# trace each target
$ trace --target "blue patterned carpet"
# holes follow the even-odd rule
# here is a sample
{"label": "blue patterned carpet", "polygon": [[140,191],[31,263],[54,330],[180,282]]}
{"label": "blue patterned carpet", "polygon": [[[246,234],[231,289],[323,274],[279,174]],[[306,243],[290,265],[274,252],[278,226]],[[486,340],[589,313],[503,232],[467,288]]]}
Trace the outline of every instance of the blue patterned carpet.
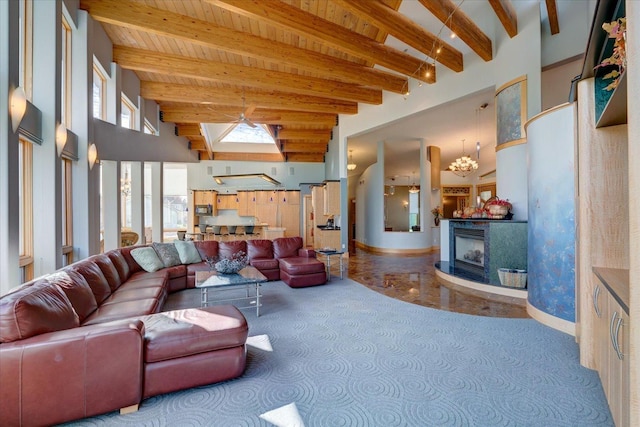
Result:
{"label": "blue patterned carpet", "polygon": [[[324,286],[292,290],[281,282],[270,282],[263,286],[263,306],[259,319],[253,310],[243,310],[250,324],[250,336],[267,335],[274,351],[266,351],[249,345],[247,370],[243,376],[231,381],[150,398],[143,402],[138,412],[122,416],[115,412],[69,424],[83,426],[271,426],[258,415],[294,403],[305,426],[613,426],[597,372],[579,366],[577,345],[572,337],[544,326],[531,319],[506,319],[470,316],[425,308],[386,297],[348,279],[334,280]],[[187,291],[197,307],[199,292]]]}

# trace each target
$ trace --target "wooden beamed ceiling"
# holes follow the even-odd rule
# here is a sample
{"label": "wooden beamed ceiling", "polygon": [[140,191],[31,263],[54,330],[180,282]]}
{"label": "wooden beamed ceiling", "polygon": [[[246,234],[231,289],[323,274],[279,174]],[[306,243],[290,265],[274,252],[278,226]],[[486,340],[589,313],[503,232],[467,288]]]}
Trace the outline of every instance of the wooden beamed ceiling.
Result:
{"label": "wooden beamed ceiling", "polygon": [[[339,114],[357,114],[359,103],[378,105],[383,102],[383,91],[404,95],[408,91],[410,79],[432,84],[437,81],[436,62],[456,72],[464,72],[463,54],[399,11],[402,0],[195,0],[177,2],[172,0],[80,0],[80,7],[102,24],[113,45],[113,61],[123,68],[136,72],[141,82],[141,96],[159,103],[163,121],[176,123],[176,135],[187,137],[191,149],[200,151],[202,159],[231,160],[323,162]],[[214,151],[201,132],[201,123],[230,123],[244,111],[252,122],[269,125],[274,129],[280,154],[239,153]],[[448,0],[419,0],[425,10],[453,31],[477,55],[485,61],[493,59],[492,40],[459,7],[459,2]],[[510,38],[517,34],[517,19],[511,0],[488,0]],[[389,34],[421,53],[419,58],[385,44]],[[545,0],[552,32],[559,32],[556,0]]]}

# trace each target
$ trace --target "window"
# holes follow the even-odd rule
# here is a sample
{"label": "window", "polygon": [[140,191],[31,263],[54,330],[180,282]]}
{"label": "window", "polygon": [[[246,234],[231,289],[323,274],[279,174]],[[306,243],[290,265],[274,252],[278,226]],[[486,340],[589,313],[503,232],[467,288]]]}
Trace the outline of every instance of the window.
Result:
{"label": "window", "polygon": [[71,45],[71,28],[66,18],[63,15],[62,19],[61,46],[61,121],[67,128],[71,128]]}
{"label": "window", "polygon": [[144,132],[145,134],[158,135],[158,133],[157,131],[151,124],[147,119],[145,119],[144,124]]}
{"label": "window", "polygon": [[19,39],[20,53],[19,66],[20,80],[19,85],[23,88],[28,99],[32,99],[32,90],[33,36],[33,4],[32,0],[25,0],[20,2],[20,41]]}
{"label": "window", "polygon": [[19,264],[21,281],[26,282],[33,278],[33,217],[32,197],[33,192],[32,181],[32,143],[21,137],[19,141],[19,226]]}
{"label": "window", "polygon": [[104,75],[98,67],[98,66],[94,64],[93,69],[93,117],[98,119],[105,120],[106,114],[106,103],[105,99],[106,89],[106,79]]}
{"label": "window", "polygon": [[163,241],[172,241],[177,238],[177,229],[186,229],[187,223],[187,169],[185,164],[169,163],[163,163],[164,184],[163,193]]}
{"label": "window", "polygon": [[128,100],[125,96],[122,96],[121,101],[121,126],[125,128],[131,129],[135,129],[136,109],[132,102]]}
{"label": "window", "polygon": [[73,233],[72,226],[73,222],[72,189],[72,160],[64,158],[62,160],[62,187],[61,191],[62,197],[62,210],[61,214],[62,228],[62,253],[63,259],[62,261],[64,266],[71,264],[73,261]]}

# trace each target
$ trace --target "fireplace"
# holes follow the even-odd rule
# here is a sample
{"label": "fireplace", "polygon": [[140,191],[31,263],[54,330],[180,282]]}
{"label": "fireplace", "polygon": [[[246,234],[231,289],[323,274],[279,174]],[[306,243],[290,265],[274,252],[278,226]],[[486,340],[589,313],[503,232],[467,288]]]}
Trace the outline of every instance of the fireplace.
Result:
{"label": "fireplace", "polygon": [[481,277],[485,277],[485,268],[487,255],[485,250],[484,229],[470,228],[456,228],[453,229],[454,244],[453,246],[454,252],[454,262],[455,268],[477,275]]}

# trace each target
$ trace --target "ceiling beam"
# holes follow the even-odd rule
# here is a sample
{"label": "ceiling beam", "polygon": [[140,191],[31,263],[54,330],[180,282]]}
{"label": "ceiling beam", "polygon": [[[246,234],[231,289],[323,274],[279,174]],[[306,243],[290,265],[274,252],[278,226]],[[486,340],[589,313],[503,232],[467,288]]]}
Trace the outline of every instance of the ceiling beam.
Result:
{"label": "ceiling beam", "polygon": [[461,52],[457,50],[407,17],[377,0],[360,1],[356,0],[332,0],[361,18],[416,49],[454,71],[458,72],[463,71],[463,58]]}
{"label": "ceiling beam", "polygon": [[360,85],[374,87],[402,94],[407,84],[407,79],[394,74],[294,46],[217,25],[215,22],[199,20],[173,12],[146,6],[128,1],[116,0],[81,0],[81,7],[89,12],[95,20],[113,25],[180,40],[197,45],[226,51],[235,54],[247,56],[278,64],[285,64],[312,72],[321,77],[346,81]]}
{"label": "ceiling beam", "polygon": [[249,88],[255,87],[270,90],[276,90],[284,86],[290,91],[305,95],[334,98],[344,100],[378,105],[382,103],[382,92],[379,90],[360,87],[356,85],[347,83],[252,67],[210,61],[121,46],[113,46],[113,60],[123,68],[161,74],[221,82]]}
{"label": "ceiling beam", "polygon": [[199,122],[189,123],[177,123],[177,120],[165,120],[167,121],[176,123],[176,132],[177,136],[201,136],[202,134],[200,129]]}
{"label": "ceiling beam", "polygon": [[[179,85],[168,83],[145,81],[140,82],[141,97],[158,101],[200,104],[211,106],[220,105],[242,107],[242,98],[243,94],[241,89],[226,89],[222,91],[215,87],[208,87],[185,85]],[[245,93],[246,101],[251,104],[255,104],[257,108],[270,109],[280,109],[284,106],[293,111],[338,114],[355,114],[359,111],[357,103],[353,102],[329,99],[276,91],[268,91],[252,89]]]}
{"label": "ceiling beam", "polygon": [[323,140],[328,142],[331,138],[331,129],[325,129],[327,130],[319,129],[289,129],[283,128],[278,131],[277,136],[277,140],[287,140],[291,139],[302,140]]}
{"label": "ceiling beam", "polygon": [[513,6],[509,0],[488,0],[490,4],[506,31],[510,38],[512,38],[516,36],[518,32],[517,27],[517,15]]}
{"label": "ceiling beam", "polygon": [[492,46],[492,41],[468,16],[458,9],[459,5],[455,4],[452,0],[419,0],[424,7],[452,31],[479,56],[485,61],[491,61],[493,57]]}
{"label": "ceiling beam", "polygon": [[332,47],[358,57],[400,73],[430,83],[435,83],[435,67],[419,59],[338,25],[279,0],[206,0],[208,2],[236,13],[271,24],[286,30],[292,30],[298,33],[303,37],[311,38],[323,45]]}
{"label": "ceiling beam", "polygon": [[551,35],[558,34],[560,31],[559,24],[557,7],[556,0],[545,0],[550,28]]}
{"label": "ceiling beam", "polygon": [[283,155],[280,153],[252,153],[230,152],[219,152],[217,151],[212,153],[212,157],[211,160],[238,161],[277,162],[281,162],[285,160]]}
{"label": "ceiling beam", "polygon": [[204,137],[190,137],[189,140],[190,140],[189,147],[191,150],[206,151],[207,149],[207,145],[205,140]]}
{"label": "ceiling beam", "polygon": [[285,153],[285,161],[290,162],[313,162],[320,163],[324,162],[324,154],[317,153]]}
{"label": "ceiling beam", "polygon": [[[166,122],[197,123],[230,123],[234,121],[242,111],[240,107],[218,106],[203,106],[167,107],[162,106],[161,110],[163,113],[163,118]],[[336,122],[336,114],[311,113],[281,110],[271,110],[257,109],[247,116],[251,121],[262,124],[285,125],[317,125],[332,128]]]}
{"label": "ceiling beam", "polygon": [[326,153],[328,144],[326,142],[320,143],[298,142],[289,142],[288,141],[281,143],[280,151],[284,153],[300,152],[307,153]]}

